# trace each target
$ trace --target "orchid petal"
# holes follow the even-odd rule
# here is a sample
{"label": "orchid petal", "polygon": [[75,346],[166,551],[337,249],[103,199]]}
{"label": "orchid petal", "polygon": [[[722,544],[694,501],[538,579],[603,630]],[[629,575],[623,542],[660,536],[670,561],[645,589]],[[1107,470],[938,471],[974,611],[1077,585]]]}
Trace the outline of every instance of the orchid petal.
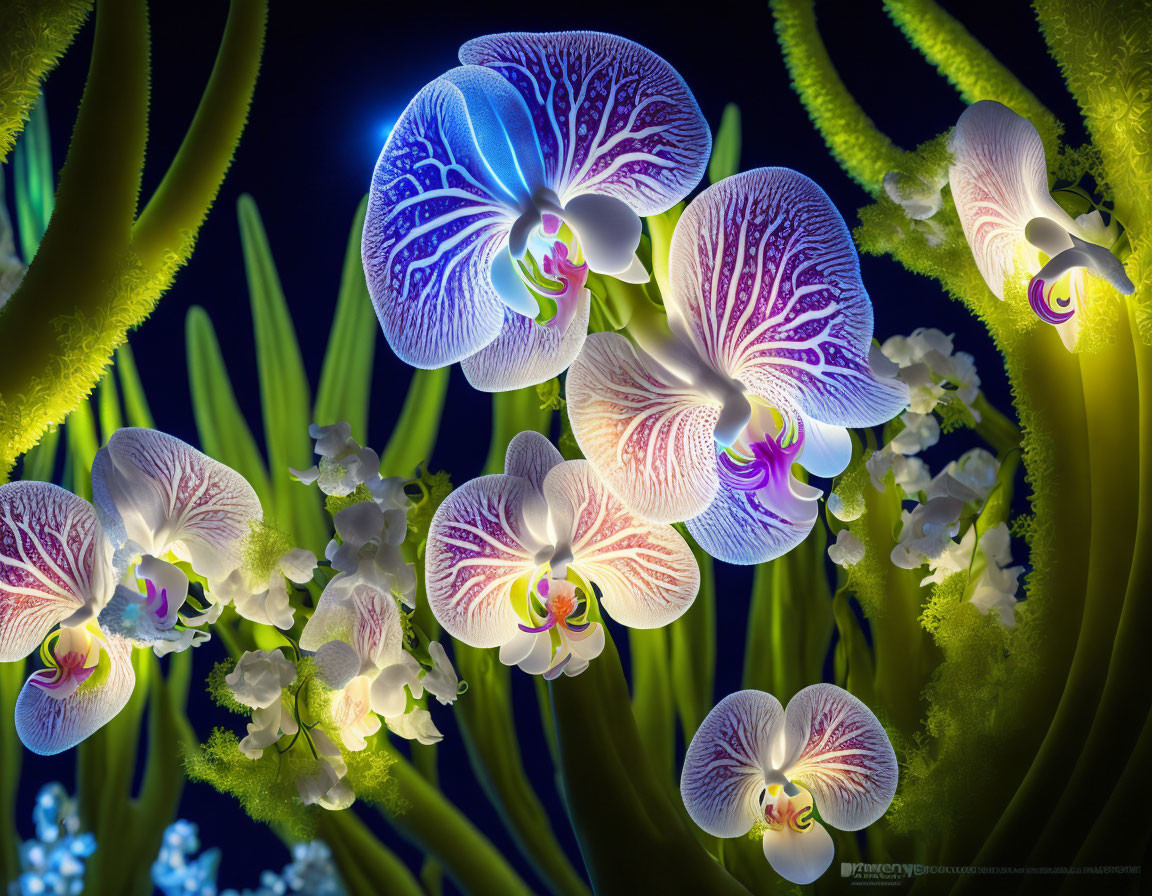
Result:
{"label": "orchid petal", "polygon": [[53,627],[62,622],[82,623],[82,616],[91,616],[106,604],[115,588],[112,548],[91,505],[56,485],[25,480],[0,486],[0,663],[19,660],[36,649]]}
{"label": "orchid petal", "polygon": [[27,749],[40,755],[53,755],[76,746],[116,716],[128,701],[135,685],[135,675],[131,659],[132,647],[130,641],[109,634],[99,642],[98,669],[69,695],[60,697],[37,685],[35,680],[43,673],[33,673],[20,691],[15,708],[15,722],[17,733]]}
{"label": "orchid petal", "polygon": [[537,34],[511,33],[486,36],[464,43],[458,56],[463,63],[489,66],[499,72],[520,92],[532,117],[544,162],[546,181],[565,203],[584,192],[611,196],[626,202],[638,215],[654,215],[669,208],[686,195],[701,179],[711,152],[711,134],[695,100],[677,72],[656,54],[624,38],[596,32],[564,32]]}
{"label": "orchid petal", "polygon": [[314,658],[321,679],[330,689],[341,690],[360,673],[361,661],[359,654],[350,644],[342,640],[332,640],[320,645],[315,651]]}
{"label": "orchid petal", "polygon": [[304,584],[312,580],[315,571],[317,567],[317,561],[315,555],[309,550],[302,548],[297,548],[291,550],[280,559],[279,566],[280,570],[288,579],[297,584]]}
{"label": "orchid petal", "polygon": [[772,751],[783,727],[785,714],[778,700],[772,695],[757,690],[743,690],[727,696],[711,710],[693,737],[686,754],[680,785],[684,805],[694,822],[706,832],[717,837],[735,837],[745,835],[762,816],[759,799],[769,783],[766,779],[772,771]]}
{"label": "orchid petal", "polygon": [[720,416],[720,408],[689,385],[675,382],[672,377],[617,333],[590,334],[583,351],[570,368],[565,384],[570,420],[575,438],[596,472],[630,509],[653,522],[674,522],[699,514],[711,503],[718,486],[713,433]]}
{"label": "orchid petal", "polygon": [[516,665],[525,673],[531,675],[541,675],[550,667],[554,652],[551,638],[548,632],[531,633],[519,631],[507,642],[501,646],[499,657],[501,662],[506,665]]}
{"label": "orchid petal", "polygon": [[[990,290],[1003,300],[1005,280],[1013,276],[1021,263],[1027,268],[1037,262],[1037,254],[1028,243],[1024,232],[1034,218],[1046,218],[1068,233],[1080,231],[1070,216],[1053,200],[1049,192],[1044,145],[1035,127],[1027,120],[999,102],[984,100],[970,105],[959,118],[949,144],[954,159],[948,173],[951,190],[961,224],[979,270]],[[1069,240],[1062,248],[1072,247]],[[1035,269],[1026,269],[1029,276]]]}
{"label": "orchid petal", "polygon": [[262,625],[270,625],[283,630],[289,630],[294,622],[295,609],[291,605],[284,577],[278,572],[274,572],[263,589],[243,587],[235,595],[232,602],[237,613],[244,618]]}
{"label": "orchid petal", "polygon": [[162,628],[170,628],[175,624],[180,610],[187,598],[189,583],[187,575],[175,565],[146,555],[137,566],[135,572],[136,577],[153,583],[156,592],[166,592],[164,612],[157,618]]}
{"label": "orchid petal", "polygon": [[525,505],[536,495],[526,479],[499,474],[475,478],[454,491],[438,508],[430,528],[426,551],[427,598],[435,618],[453,637],[475,647],[494,647],[505,643],[517,630],[517,618],[510,601],[511,584],[534,568],[537,553],[543,545],[529,529],[524,516]]}
{"label": "orchid petal", "polygon": [[616,621],[633,628],[655,628],[671,623],[689,609],[699,589],[700,574],[694,555],[684,539],[672,526],[648,523],[635,515],[597,479],[589,462],[578,459],[557,465],[548,473],[543,490],[562,544],[571,545],[572,565],[584,579],[595,583],[602,593],[601,604]]}
{"label": "orchid petal", "polygon": [[361,669],[368,667],[379,669],[399,662],[403,649],[403,633],[399,608],[394,597],[380,588],[354,577],[340,575],[333,579],[324,590],[314,612],[301,633],[300,645],[303,650],[318,651],[330,641],[343,641],[350,645],[360,659]]}
{"label": "orchid petal", "polygon": [[813,475],[829,479],[837,476],[846,469],[851,459],[852,451],[852,439],[847,429],[822,423],[803,414],[802,418],[803,434],[803,444],[795,461]]}
{"label": "orchid petal", "polygon": [[518,434],[509,442],[505,458],[505,475],[526,478],[537,491],[543,493],[544,481],[548,472],[564,460],[562,455],[547,437],[536,431],[528,430]]}
{"label": "orchid petal", "polygon": [[873,326],[872,306],[861,282],[858,258],[843,219],[820,187],[803,175],[785,168],[762,168],[732,176],[708,188],[689,205],[677,224],[670,250],[671,295],[665,297],[670,323],[685,331],[701,357],[717,372],[743,384],[750,392],[774,407],[794,406],[823,423],[852,427],[872,426],[887,421],[907,404],[907,388],[899,381],[876,378],[868,362]]}
{"label": "orchid petal", "polygon": [[212,581],[223,580],[241,561],[240,540],[249,533],[249,523],[263,519],[260,501],[250,484],[238,473],[170,435],[150,429],[124,428],[117,430],[95,457],[92,472],[93,499],[106,529],[117,547],[117,563],[139,553],[162,557],[171,550],[179,559],[189,562],[196,572]]}
{"label": "orchid petal", "polygon": [[611,275],[624,283],[642,284],[650,282],[651,275],[647,268],[637,255],[634,254],[627,268],[621,272]]}
{"label": "orchid petal", "polygon": [[389,137],[374,171],[361,250],[369,291],[387,341],[400,360],[417,367],[438,368],[463,360],[494,340],[504,323],[504,306],[491,283],[492,262],[504,248],[519,206],[501,188],[477,145],[464,92],[448,80],[439,79],[424,87],[408,106]]}
{"label": "orchid petal", "polygon": [[794,884],[805,885],[814,882],[830,867],[834,857],[835,847],[830,835],[824,826],[814,820],[808,829],[799,831],[787,826],[779,830],[767,829],[763,836],[763,849],[766,859],[777,874]]}
{"label": "orchid petal", "polygon": [[545,382],[566,370],[580,353],[586,339],[590,309],[590,292],[582,288],[577,299],[574,315],[562,332],[556,324],[537,324],[535,319],[510,310],[506,312],[504,325],[492,342],[461,362],[461,367],[472,388],[487,392],[508,391]]}
{"label": "orchid petal", "polygon": [[370,692],[371,706],[373,711],[387,718],[397,717],[403,714],[407,703],[407,696],[404,689],[407,685],[413,692],[413,696],[418,698],[423,689],[418,686],[419,663],[408,653],[402,653],[397,662],[382,669],[373,682]]}
{"label": "orchid petal", "polygon": [[820,683],[802,689],[789,702],[785,717],[787,762],[784,774],[790,780],[796,780],[812,792],[821,817],[832,826],[845,831],[859,830],[873,823],[885,813],[895,793],[898,775],[896,757],[883,727],[868,707],[847,691],[830,684]]}
{"label": "orchid petal", "polygon": [[493,289],[506,307],[517,315],[533,319],[540,313],[539,303],[526,286],[509,251],[501,251],[496,253],[491,265],[489,273]]}
{"label": "orchid petal", "polygon": [[789,473],[788,482],[756,490],[739,490],[722,483],[712,504],[701,514],[686,521],[688,531],[706,552],[715,558],[729,563],[747,565],[767,562],[788,552],[802,541],[812,529],[818,516],[820,491],[797,480]]}
{"label": "orchid petal", "polygon": [[1121,294],[1130,295],[1136,288],[1126,273],[1121,263],[1112,252],[1102,246],[1087,242],[1069,233],[1072,246],[1054,255],[1035,275],[1035,279],[1047,283],[1055,282],[1066,273],[1077,268],[1084,268],[1103,278]]}
{"label": "orchid petal", "polygon": [[631,267],[641,235],[642,223],[638,215],[625,203],[611,196],[591,194],[576,195],[564,206],[563,217],[575,233],[582,252],[592,272],[614,275],[628,271]]}

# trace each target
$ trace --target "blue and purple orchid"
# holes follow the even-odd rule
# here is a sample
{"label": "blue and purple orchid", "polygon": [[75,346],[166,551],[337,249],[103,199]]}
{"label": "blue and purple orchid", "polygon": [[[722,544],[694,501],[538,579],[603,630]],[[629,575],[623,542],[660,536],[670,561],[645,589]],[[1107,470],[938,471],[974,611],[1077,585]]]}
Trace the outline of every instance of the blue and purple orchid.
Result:
{"label": "blue and purple orchid", "polygon": [[573,432],[594,470],[632,511],[657,523],[686,520],[690,533],[711,556],[736,564],[765,562],[790,550],[808,534],[816,519],[819,490],[793,476],[793,463],[826,478],[840,473],[851,458],[851,440],[844,427],[867,427],[888,421],[908,404],[907,387],[897,379],[875,376],[868,362],[873,322],[871,304],[861,282],[857,256],[843,220],[823,191],[805,176],[784,168],[760,168],[728,178],[701,192],[680,218],[670,246],[671,292],[664,297],[671,336],[638,339],[638,346],[616,333],[593,333],[567,375],[567,401]]}
{"label": "blue and purple orchid", "polygon": [[678,619],[695,600],[700,580],[698,565],[687,543],[673,527],[644,521],[631,512],[601,483],[585,460],[566,461],[544,436],[531,431],[521,433],[509,443],[504,474],[479,477],[456,489],[439,507],[430,528],[426,552],[427,593],[430,607],[441,626],[456,639],[475,647],[500,647],[501,662],[547,678],[580,674],[604,647],[603,625],[590,610],[598,588],[603,609],[620,623],[635,628],[657,628]]}
{"label": "blue and purple orchid", "polygon": [[482,391],[503,391],[541,383],[563,372],[579,353],[587,335],[590,295],[584,284],[590,271],[642,283],[650,277],[635,255],[641,233],[640,217],[664,212],[685,197],[701,178],[709,159],[712,137],[694,98],[676,71],[656,54],[624,38],[595,32],[493,34],[466,42],[458,54],[462,63],[423,88],[403,113],[385,145],[374,172],[362,243],[363,262],[372,299],[389,345],[402,361],[420,368],[437,368],[459,362],[471,384]]}

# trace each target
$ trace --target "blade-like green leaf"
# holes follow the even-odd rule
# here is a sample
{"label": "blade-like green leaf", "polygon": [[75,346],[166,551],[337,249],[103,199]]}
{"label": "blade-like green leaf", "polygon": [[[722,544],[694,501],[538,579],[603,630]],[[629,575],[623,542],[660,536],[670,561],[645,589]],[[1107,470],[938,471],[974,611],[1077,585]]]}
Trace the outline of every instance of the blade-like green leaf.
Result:
{"label": "blade-like green leaf", "polygon": [[91,472],[92,462],[99,447],[99,440],[96,419],[90,400],[85,400],[68,416],[65,427],[66,443],[66,465],[71,475],[67,487],[77,495],[87,500],[91,500]]}
{"label": "blade-like green leaf", "polygon": [[101,444],[106,443],[114,432],[123,425],[123,420],[115,377],[110,367],[97,386],[97,409],[100,428]]}
{"label": "blade-like green leaf", "polygon": [[126,418],[129,425],[146,428],[154,428],[154,422],[142,383],[136,365],[130,344],[126,342],[117,349],[115,362],[119,377]]}
{"label": "blade-like green leaf", "polygon": [[685,743],[689,742],[700,724],[714,704],[713,696],[715,671],[716,635],[715,602],[715,582],[712,558],[689,537],[689,542],[697,561],[701,576],[700,590],[691,607],[669,627],[672,690],[681,722]]}
{"label": "blade-like green leaf", "polygon": [[211,321],[202,307],[194,306],[189,309],[186,320],[186,350],[192,405],[198,431],[200,447],[206,453],[231,467],[245,477],[257,492],[267,514],[274,515],[276,505],[265,464],[245,418],[239,408]]}
{"label": "blade-like green leaf", "polygon": [[367,201],[366,196],[356,211],[348,241],[337,305],[322,369],[313,416],[315,422],[326,425],[345,420],[350,424],[353,438],[365,443],[368,436],[367,426],[375,345],[379,328],[368,292],[360,255],[360,241]]}
{"label": "blade-like green leaf", "polygon": [[62,431],[61,427],[53,427],[46,431],[39,443],[24,455],[22,470],[22,478],[26,480],[47,481],[53,481],[53,475],[55,470],[59,444]]}
{"label": "blade-like green leaf", "polygon": [[322,514],[317,490],[304,488],[289,475],[289,467],[304,469],[312,465],[313,445],[307,431],[311,422],[310,389],[295,331],[257,207],[251,196],[243,195],[238,202],[238,215],[251,303],[262,404],[265,440],[278,523],[287,529],[298,544],[316,551],[322,549],[328,538],[328,529]]}
{"label": "blade-like green leaf", "polygon": [[49,132],[44,99],[42,94],[17,144],[14,156],[14,193],[20,249],[24,263],[30,263],[47,228],[54,206],[55,188],[51,157]]}
{"label": "blade-like green leaf", "polygon": [[449,379],[450,367],[431,370],[414,370],[405,402],[382,456],[381,469],[384,476],[410,476],[421,462],[429,461],[436,441]]}
{"label": "blade-like green leaf", "polygon": [[735,103],[730,103],[724,109],[720,124],[713,141],[713,149],[708,170],[710,183],[715,183],[737,173],[739,169],[741,150],[741,119],[739,107]]}

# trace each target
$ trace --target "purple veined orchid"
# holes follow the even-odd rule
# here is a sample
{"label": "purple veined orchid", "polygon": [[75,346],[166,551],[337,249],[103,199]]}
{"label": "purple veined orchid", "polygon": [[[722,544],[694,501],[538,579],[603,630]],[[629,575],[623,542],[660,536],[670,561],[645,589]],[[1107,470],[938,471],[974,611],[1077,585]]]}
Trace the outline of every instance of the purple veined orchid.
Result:
{"label": "purple veined orchid", "polygon": [[500,647],[501,662],[547,678],[581,673],[604,646],[603,626],[588,613],[597,588],[604,612],[632,628],[654,628],[673,622],[692,604],[699,586],[699,570],[687,542],[670,526],[646,522],[631,512],[600,482],[586,461],[565,461],[543,435],[523,431],[509,443],[504,473],[480,477],[460,486],[439,507],[431,525],[426,551],[427,590],[430,607],[441,626],[456,639],[475,647]]}
{"label": "purple veined orchid", "polygon": [[857,256],[842,218],[818,185],[794,170],[765,167],[739,174],[709,187],[689,205],[674,230],[670,256],[670,294],[664,297],[671,337],[636,332],[639,348],[617,333],[593,333],[567,375],[568,408],[574,435],[596,472],[632,511],[657,522],[686,520],[689,531],[710,555],[730,563],[753,564],[780,556],[802,540],[815,523],[819,491],[792,475],[794,462],[823,478],[838,475],[851,459],[851,440],[844,427],[866,427],[887,421],[906,406],[908,394],[904,383],[875,376],[868,361],[872,332],[872,307],[861,282]]}
{"label": "purple veined orchid", "polygon": [[497,34],[470,40],[459,51],[461,64],[424,87],[401,116],[382,151],[373,176],[361,251],[369,290],[387,340],[399,359],[419,368],[436,368],[459,362],[471,384],[482,391],[504,391],[547,381],[567,368],[585,343],[591,296],[585,286],[589,270],[641,283],[649,278],[636,256],[642,217],[663,212],[685,197],[701,178],[710,156],[711,134],[694,98],[677,72],[656,54],[624,38],[595,32]]}
{"label": "purple veined orchid", "polygon": [[1048,189],[1047,163],[1041,138],[1034,125],[999,102],[985,100],[973,104],[960,116],[949,145],[954,159],[949,171],[949,182],[960,222],[981,274],[996,298],[1004,299],[1005,283],[1021,272],[1030,278],[1027,293],[1031,308],[1044,322],[1055,325],[1069,350],[1075,345],[1086,303],[1086,272],[1101,277],[1122,294],[1131,295],[1135,289],[1123,266],[1109,248],[1113,241],[1098,211],[1073,219],[1053,198]]}
{"label": "purple veined orchid", "polygon": [[854,696],[833,684],[819,683],[800,690],[784,709],[774,696],[754,689],[735,692],[715,706],[696,732],[687,751],[680,786],[685,806],[694,822],[709,834],[726,839],[763,830],[763,853],[776,872],[794,884],[809,884],[821,876],[833,861],[834,845],[825,825],[844,831],[860,831],[884,815],[895,794],[898,774],[896,758],[884,729],[870,710]]}

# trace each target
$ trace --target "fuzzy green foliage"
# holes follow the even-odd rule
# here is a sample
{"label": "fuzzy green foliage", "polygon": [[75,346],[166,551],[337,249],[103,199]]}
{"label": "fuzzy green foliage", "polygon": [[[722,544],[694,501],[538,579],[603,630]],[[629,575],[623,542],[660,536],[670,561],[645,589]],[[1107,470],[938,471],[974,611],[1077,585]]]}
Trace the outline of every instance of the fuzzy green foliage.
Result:
{"label": "fuzzy green foliage", "polygon": [[213,730],[207,742],[185,757],[185,771],[190,779],[206,783],[220,791],[233,795],[254,820],[267,824],[274,824],[299,841],[311,839],[315,833],[317,813],[325,810],[312,806],[304,806],[299,797],[297,777],[318,773],[319,763],[301,738],[291,749],[281,753],[275,748],[266,749],[261,759],[251,760],[239,750],[239,738],[234,732],[218,727]]}
{"label": "fuzzy green foliage", "polygon": [[344,757],[348,767],[347,780],[359,799],[376,805],[393,816],[403,813],[409,806],[408,801],[401,795],[399,785],[393,774],[396,756],[381,747],[377,741],[384,736],[379,736],[369,739],[367,748],[361,751],[344,751]]}
{"label": "fuzzy green foliage", "polygon": [[0,159],[6,158],[38,98],[42,80],[51,71],[70,44],[92,7],[92,0],[51,0],[45,3],[34,0],[9,0],[0,6],[0,81],[4,86],[0,93]]}
{"label": "fuzzy green foliage", "polygon": [[281,559],[294,548],[291,538],[283,529],[268,521],[252,521],[250,525],[250,532],[241,540],[242,568],[252,582],[266,582],[277,570]]}
{"label": "fuzzy green foliage", "polygon": [[540,410],[563,411],[565,404],[559,379],[554,378],[536,386],[536,390],[541,402]]}
{"label": "fuzzy green foliage", "polygon": [[365,484],[360,483],[353,492],[345,496],[328,495],[325,500],[325,508],[328,514],[333,517],[349,507],[374,500],[371,493]]}
{"label": "fuzzy green foliage", "polygon": [[960,429],[974,428],[977,422],[970,408],[954,393],[949,393],[942,401],[937,404],[935,411],[938,416],[942,432],[948,434]]}
{"label": "fuzzy green foliage", "polygon": [[[943,837],[967,824],[985,825],[990,808],[998,809],[1008,795],[991,793],[973,785],[972,764],[994,762],[1006,743],[1018,736],[1026,715],[1019,705],[1029,691],[1027,678],[1037,673],[1027,625],[1005,628],[994,613],[986,615],[966,599],[968,573],[954,573],[933,589],[920,621],[941,649],[944,657],[927,690],[928,706],[925,734],[914,742],[905,741],[897,754],[901,759],[901,784],[888,817],[895,831]],[[1027,601],[1017,608],[1020,615],[1026,614]]]}
{"label": "fuzzy green foliage", "polygon": [[241,715],[249,715],[252,710],[236,700],[230,687],[224,679],[235,669],[236,659],[229,658],[220,661],[215,664],[206,679],[206,689],[216,704],[229,711]]}
{"label": "fuzzy green foliage", "polygon": [[842,474],[836,479],[830,497],[835,498],[835,514],[840,520],[848,521],[857,520],[864,511],[864,489],[870,486],[870,475],[865,464],[872,452],[865,452],[856,456]]}
{"label": "fuzzy green foliage", "polygon": [[452,491],[453,487],[449,474],[443,471],[432,473],[422,466],[415,484],[420,492],[420,496],[409,509],[407,514],[408,540],[421,550],[427,539],[433,516],[440,505]]}
{"label": "fuzzy green foliage", "polygon": [[[848,523],[849,530],[864,546],[864,557],[848,570],[848,587],[868,618],[874,621],[883,617],[888,611],[887,604],[892,590],[892,578],[908,573],[893,566],[890,557],[900,528],[901,516],[901,492],[891,471],[886,474],[883,482],[884,490],[879,492],[873,487],[865,469],[864,480],[858,499],[865,509],[860,517]],[[857,480],[861,474],[855,473],[853,478]]]}

